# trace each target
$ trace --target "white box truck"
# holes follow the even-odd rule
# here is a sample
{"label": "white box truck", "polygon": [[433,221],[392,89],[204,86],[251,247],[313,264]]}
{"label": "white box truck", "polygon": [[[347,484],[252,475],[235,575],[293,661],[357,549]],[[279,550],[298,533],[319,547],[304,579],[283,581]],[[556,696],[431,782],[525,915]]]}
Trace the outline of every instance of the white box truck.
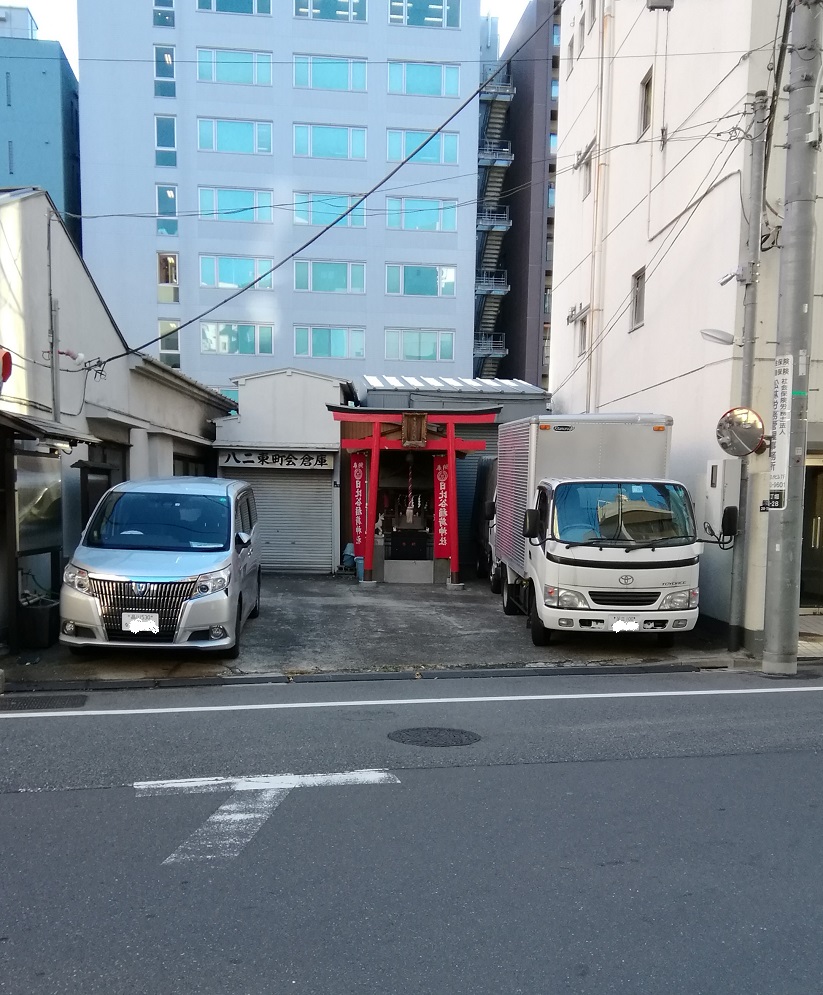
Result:
{"label": "white box truck", "polygon": [[698,614],[698,566],[703,547],[697,536],[691,496],[682,484],[667,478],[673,418],[651,414],[543,415],[504,424],[499,428],[496,500],[485,509],[487,519],[494,520],[494,547],[492,557],[492,589],[500,585],[505,614],[526,613],[535,645],[545,645],[553,630],[586,632],[633,631],[656,634],[663,643],[694,627]]}

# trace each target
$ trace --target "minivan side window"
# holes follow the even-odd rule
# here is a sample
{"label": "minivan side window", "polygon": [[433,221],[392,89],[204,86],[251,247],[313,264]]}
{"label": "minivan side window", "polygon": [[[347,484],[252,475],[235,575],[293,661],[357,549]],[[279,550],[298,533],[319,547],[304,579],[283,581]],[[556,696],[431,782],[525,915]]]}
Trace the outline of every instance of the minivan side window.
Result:
{"label": "minivan side window", "polygon": [[252,527],[258,523],[258,517],[255,498],[253,491],[248,491],[248,500]]}
{"label": "minivan side window", "polygon": [[241,530],[247,534],[251,534],[251,519],[247,494],[244,493],[238,497],[238,514],[240,522]]}

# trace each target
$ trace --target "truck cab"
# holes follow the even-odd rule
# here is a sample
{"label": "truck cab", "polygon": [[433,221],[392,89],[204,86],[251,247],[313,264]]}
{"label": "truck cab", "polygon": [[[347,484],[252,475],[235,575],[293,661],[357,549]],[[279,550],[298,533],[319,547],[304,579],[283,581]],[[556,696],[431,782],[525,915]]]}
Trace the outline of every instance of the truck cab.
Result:
{"label": "truck cab", "polygon": [[656,634],[666,643],[678,632],[692,630],[698,618],[698,570],[702,544],[698,541],[691,498],[683,483],[665,479],[611,479],[578,477],[540,479],[531,506],[526,512],[522,529],[527,545],[527,578],[502,566],[504,610],[512,599],[529,613],[533,642],[544,645],[553,630],[578,631],[631,631]]}

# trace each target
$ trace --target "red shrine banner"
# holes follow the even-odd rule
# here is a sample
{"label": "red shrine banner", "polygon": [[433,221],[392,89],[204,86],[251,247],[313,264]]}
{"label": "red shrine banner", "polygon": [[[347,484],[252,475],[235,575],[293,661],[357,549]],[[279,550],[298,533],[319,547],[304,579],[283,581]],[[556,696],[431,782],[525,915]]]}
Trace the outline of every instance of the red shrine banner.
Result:
{"label": "red shrine banner", "polygon": [[451,554],[451,511],[449,499],[449,468],[447,455],[436,455],[433,461],[434,485],[434,558],[449,558]]}
{"label": "red shrine banner", "polygon": [[356,556],[362,556],[364,552],[364,543],[366,527],[366,455],[362,453],[354,453],[351,457],[352,526],[353,540]]}

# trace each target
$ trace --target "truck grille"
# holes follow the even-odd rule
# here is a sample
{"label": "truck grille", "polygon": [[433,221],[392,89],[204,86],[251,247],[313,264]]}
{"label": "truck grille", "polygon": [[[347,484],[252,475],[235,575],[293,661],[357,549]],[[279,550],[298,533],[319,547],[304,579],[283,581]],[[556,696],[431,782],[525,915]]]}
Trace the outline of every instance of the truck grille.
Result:
{"label": "truck grille", "polygon": [[657,603],[661,592],[641,591],[631,591],[617,590],[615,591],[589,591],[589,597],[592,603],[599,606],[628,607],[649,607]]}
{"label": "truck grille", "polygon": [[[109,639],[120,641],[149,642],[168,642],[173,638],[183,603],[193,596],[196,581],[147,583],[144,593],[137,595],[131,581],[113,581],[89,578],[91,593],[99,600],[102,619]],[[124,632],[121,627],[123,612],[145,612],[158,613],[160,630],[158,634]]]}

